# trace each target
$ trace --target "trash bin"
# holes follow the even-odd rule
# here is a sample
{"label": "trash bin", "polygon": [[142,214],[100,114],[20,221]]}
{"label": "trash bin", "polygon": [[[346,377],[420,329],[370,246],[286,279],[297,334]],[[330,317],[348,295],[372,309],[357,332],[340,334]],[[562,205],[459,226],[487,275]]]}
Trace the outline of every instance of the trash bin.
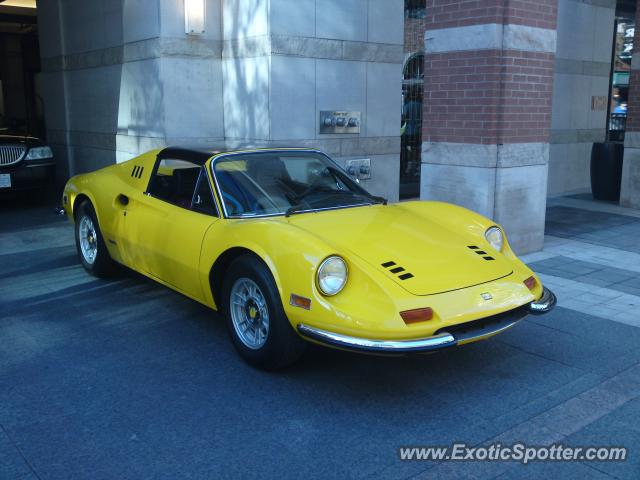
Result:
{"label": "trash bin", "polygon": [[594,199],[608,201],[619,201],[621,184],[623,155],[624,155],[624,143],[620,142],[600,142],[593,144],[591,155],[591,188]]}

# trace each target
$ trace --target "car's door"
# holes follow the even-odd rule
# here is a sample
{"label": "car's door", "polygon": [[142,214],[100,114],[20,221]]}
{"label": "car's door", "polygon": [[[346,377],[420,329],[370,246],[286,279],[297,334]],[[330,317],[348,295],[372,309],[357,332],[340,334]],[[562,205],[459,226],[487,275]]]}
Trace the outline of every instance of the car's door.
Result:
{"label": "car's door", "polygon": [[219,218],[205,167],[180,158],[158,158],[147,192],[128,201],[122,208],[125,210],[121,250],[125,263],[142,272],[152,275],[194,298],[203,300],[204,296],[198,272],[202,243],[208,229],[215,225]]}

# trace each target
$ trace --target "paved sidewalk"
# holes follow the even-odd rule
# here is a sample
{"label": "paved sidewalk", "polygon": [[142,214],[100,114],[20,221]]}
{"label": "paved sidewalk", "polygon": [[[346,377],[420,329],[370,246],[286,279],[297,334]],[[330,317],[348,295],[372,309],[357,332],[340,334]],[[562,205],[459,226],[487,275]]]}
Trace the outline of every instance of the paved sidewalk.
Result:
{"label": "paved sidewalk", "polygon": [[[89,277],[77,262],[71,226],[44,208],[0,209],[0,480],[132,479],[319,478],[425,479],[429,478],[510,479],[515,478],[640,479],[640,331],[639,312],[640,254],[635,244],[640,224],[639,213],[573,198],[553,200],[549,206],[546,251],[524,257],[559,296],[559,306],[547,316],[530,318],[491,340],[432,355],[397,358],[371,357],[312,347],[299,364],[283,372],[268,374],[247,367],[233,351],[221,320],[208,309],[139,275],[128,273],[107,282]],[[616,463],[590,462],[521,464],[500,462],[443,463],[398,461],[398,447],[406,445],[448,445],[455,441],[478,446],[493,442],[509,443],[629,446],[629,460]]]}
{"label": "paved sidewalk", "polygon": [[544,251],[524,256],[524,260],[558,296],[560,306],[587,314],[640,327],[640,218],[629,215],[630,211],[609,204],[560,198],[551,201],[547,212],[545,246]]}

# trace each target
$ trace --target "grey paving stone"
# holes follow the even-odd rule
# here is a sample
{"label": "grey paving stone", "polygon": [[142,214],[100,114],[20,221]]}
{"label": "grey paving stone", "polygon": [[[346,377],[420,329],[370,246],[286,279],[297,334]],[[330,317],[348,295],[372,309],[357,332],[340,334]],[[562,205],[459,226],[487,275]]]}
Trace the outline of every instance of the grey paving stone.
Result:
{"label": "grey paving stone", "polygon": [[566,462],[533,462],[526,465],[509,465],[506,471],[495,479],[504,480],[552,479],[575,480],[610,480],[614,477],[591,466],[574,462],[570,463]]}
{"label": "grey paving stone", "polygon": [[566,442],[572,445],[599,446],[623,446],[629,449],[628,458],[622,462],[587,462],[588,465],[612,476],[621,479],[640,478],[640,454],[636,447],[640,444],[640,425],[637,420],[640,416],[640,399],[637,398],[628,402],[597,421],[585,427],[579,431],[567,437]]}
{"label": "grey paving stone", "polygon": [[590,265],[585,265],[581,263],[575,262],[564,265],[556,266],[557,270],[563,271],[571,275],[577,276],[581,275],[594,274],[603,270],[604,269],[602,266]]}
{"label": "grey paving stone", "polygon": [[596,245],[606,246],[636,253],[640,253],[640,243],[636,240],[640,234],[640,222],[638,218],[608,213],[584,210],[576,208],[554,206],[547,209],[546,226],[546,234],[564,238],[578,239]]}
{"label": "grey paving stone", "polygon": [[640,274],[635,272],[625,271],[621,271],[620,269],[608,268],[604,268],[599,270],[592,273],[589,273],[579,277],[578,278],[582,279],[586,278],[597,279],[601,280],[606,281],[612,284],[630,280],[636,278],[640,278]]}
{"label": "grey paving stone", "polygon": [[568,279],[587,284],[611,289],[626,293],[637,294],[640,289],[640,273],[638,272],[616,268],[590,262],[578,260],[563,256],[558,256],[553,258],[551,263],[546,260],[536,262],[532,262],[529,266],[536,272]]}
{"label": "grey paving stone", "polygon": [[[626,282],[622,282],[611,285],[610,289],[611,288],[621,292],[623,292],[631,295],[640,296],[640,287],[630,285]],[[640,312],[638,312],[638,316],[640,317]],[[634,281],[629,281],[632,282]]]}

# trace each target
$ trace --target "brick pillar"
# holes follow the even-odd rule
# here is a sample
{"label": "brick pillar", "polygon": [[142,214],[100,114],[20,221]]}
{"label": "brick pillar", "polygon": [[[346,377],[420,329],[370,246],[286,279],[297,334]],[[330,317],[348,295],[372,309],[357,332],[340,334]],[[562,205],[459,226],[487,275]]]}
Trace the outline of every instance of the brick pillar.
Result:
{"label": "brick pillar", "polygon": [[630,78],[626,130],[620,202],[622,206],[640,209],[640,31],[638,27],[640,19],[640,2],[638,2],[636,12],[636,28],[634,40],[634,49],[632,61]]}
{"label": "brick pillar", "polygon": [[554,61],[556,41],[557,0],[480,0],[472,3],[462,0],[427,0],[427,30],[425,36],[425,72],[421,190],[421,197],[457,203],[494,219],[505,227],[512,246],[520,253],[538,250],[543,247]]}

